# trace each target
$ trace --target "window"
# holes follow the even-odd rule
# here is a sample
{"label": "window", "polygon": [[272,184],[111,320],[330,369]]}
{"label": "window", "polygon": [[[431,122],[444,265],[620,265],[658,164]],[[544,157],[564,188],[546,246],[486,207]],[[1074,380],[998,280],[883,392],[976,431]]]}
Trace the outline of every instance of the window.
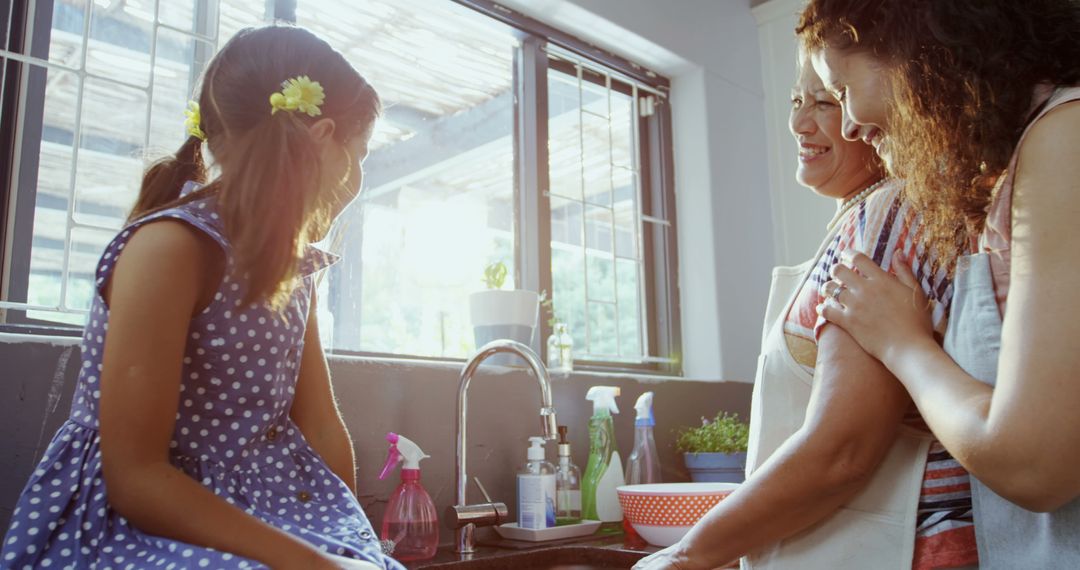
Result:
{"label": "window", "polygon": [[[3,17],[0,162],[5,225],[0,307],[6,326],[71,327],[81,325],[93,292],[92,277],[101,250],[121,225],[135,197],[145,160],[171,152],[183,141],[182,113],[200,72],[217,48],[240,28],[278,17],[296,22],[329,39],[381,93],[385,109],[373,139],[360,200],[340,218],[336,231],[344,258],[322,282],[320,323],[326,344],[336,352],[461,359],[474,350],[466,297],[480,287],[484,266],[502,260],[510,270],[509,286],[551,293],[558,316],[570,324],[577,361],[584,365],[678,372],[678,333],[667,81],[529,19],[482,0],[276,0],[57,0],[38,2],[17,0]],[[542,321],[534,345],[551,331]]]}

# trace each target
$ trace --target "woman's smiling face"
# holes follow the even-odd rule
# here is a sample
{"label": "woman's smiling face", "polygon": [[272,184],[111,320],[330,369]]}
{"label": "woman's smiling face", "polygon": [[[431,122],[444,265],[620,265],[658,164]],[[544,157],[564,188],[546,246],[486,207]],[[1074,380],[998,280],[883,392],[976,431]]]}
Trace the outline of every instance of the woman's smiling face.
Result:
{"label": "woman's smiling face", "polygon": [[811,54],[810,61],[825,87],[840,103],[843,113],[841,132],[846,140],[860,140],[872,146],[880,157],[888,163],[889,159],[888,118],[888,108],[893,98],[893,88],[881,63],[865,51],[827,47]]}
{"label": "woman's smiling face", "polygon": [[792,89],[789,127],[799,146],[798,166],[796,177],[799,183],[824,196],[841,199],[864,188],[880,178],[882,174],[871,147],[858,140],[845,140],[841,133],[842,111],[838,102],[826,89],[805,54],[799,53],[799,77]]}

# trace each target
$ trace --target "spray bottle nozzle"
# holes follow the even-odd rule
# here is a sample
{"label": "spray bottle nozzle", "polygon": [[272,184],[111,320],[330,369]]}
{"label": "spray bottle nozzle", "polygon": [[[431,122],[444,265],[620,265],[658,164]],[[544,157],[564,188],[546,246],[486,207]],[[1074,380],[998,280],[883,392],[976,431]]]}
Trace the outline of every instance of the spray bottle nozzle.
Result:
{"label": "spray bottle nozzle", "polygon": [[637,413],[635,422],[635,426],[640,427],[651,427],[655,425],[655,421],[652,411],[652,406],[654,393],[650,391],[644,393],[640,396],[635,404],[635,409]]}
{"label": "spray bottle nozzle", "polygon": [[398,462],[404,461],[403,469],[408,469],[419,470],[419,461],[430,456],[426,454],[413,442],[407,438],[395,433],[391,432],[387,434],[386,439],[390,444],[387,460],[379,476],[380,480],[385,478],[392,468],[396,466]]}
{"label": "spray bottle nozzle", "polygon": [[620,387],[606,386],[593,386],[588,391],[586,397],[587,400],[593,401],[594,405],[594,415],[602,411],[606,411],[612,414],[618,414],[619,410],[615,402],[615,397],[619,396],[621,392]]}

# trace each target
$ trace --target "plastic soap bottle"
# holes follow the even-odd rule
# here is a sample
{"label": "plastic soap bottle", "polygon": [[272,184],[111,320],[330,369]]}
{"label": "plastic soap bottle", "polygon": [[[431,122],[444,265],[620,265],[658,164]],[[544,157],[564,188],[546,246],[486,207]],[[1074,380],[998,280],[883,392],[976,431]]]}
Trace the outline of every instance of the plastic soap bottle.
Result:
{"label": "plastic soap bottle", "polygon": [[624,484],[624,477],[621,458],[616,443],[612,414],[619,413],[614,398],[620,394],[619,387],[593,386],[587,393],[586,398],[594,403],[594,413],[589,423],[590,451],[587,467],[582,482],[582,515],[585,519],[606,522],[617,522],[622,520],[623,515],[615,488]]}
{"label": "plastic soap bottle", "polygon": [[581,495],[580,484],[581,476],[579,468],[571,461],[571,449],[567,437],[568,426],[558,426],[559,441],[558,446],[558,452],[559,462],[556,468],[556,525],[563,525],[576,524],[581,522]]}
{"label": "plastic soap bottle", "polygon": [[428,457],[416,444],[405,437],[391,432],[385,437],[390,444],[387,460],[378,478],[383,480],[397,464],[402,461],[401,482],[390,497],[382,523],[381,538],[394,544],[393,557],[401,561],[422,560],[433,557],[437,550],[439,539],[439,525],[434,503],[420,482],[419,461]]}
{"label": "plastic soap bottle", "polygon": [[527,461],[523,469],[517,474],[519,528],[536,530],[554,527],[556,523],[556,472],[554,466],[545,460],[544,439],[540,437],[529,437],[530,446],[527,452]]}
{"label": "plastic soap bottle", "polygon": [[652,411],[653,391],[642,393],[635,405],[636,414],[635,427],[635,440],[633,448],[627,462],[625,477],[627,485],[661,483],[660,464],[653,433],[655,422]]}

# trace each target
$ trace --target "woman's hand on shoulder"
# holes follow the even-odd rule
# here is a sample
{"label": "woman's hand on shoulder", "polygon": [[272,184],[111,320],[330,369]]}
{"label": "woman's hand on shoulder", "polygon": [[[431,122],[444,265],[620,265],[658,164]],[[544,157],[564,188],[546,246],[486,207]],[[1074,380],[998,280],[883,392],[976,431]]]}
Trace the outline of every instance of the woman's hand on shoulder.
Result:
{"label": "woman's hand on shoulder", "polygon": [[825,301],[817,310],[828,321],[838,325],[850,334],[866,352],[888,365],[891,349],[910,345],[921,339],[933,339],[933,327],[929,310],[930,304],[909,267],[903,263],[895,263],[896,277],[881,268],[863,253],[844,252],[844,261],[833,268],[832,279],[823,286]]}

